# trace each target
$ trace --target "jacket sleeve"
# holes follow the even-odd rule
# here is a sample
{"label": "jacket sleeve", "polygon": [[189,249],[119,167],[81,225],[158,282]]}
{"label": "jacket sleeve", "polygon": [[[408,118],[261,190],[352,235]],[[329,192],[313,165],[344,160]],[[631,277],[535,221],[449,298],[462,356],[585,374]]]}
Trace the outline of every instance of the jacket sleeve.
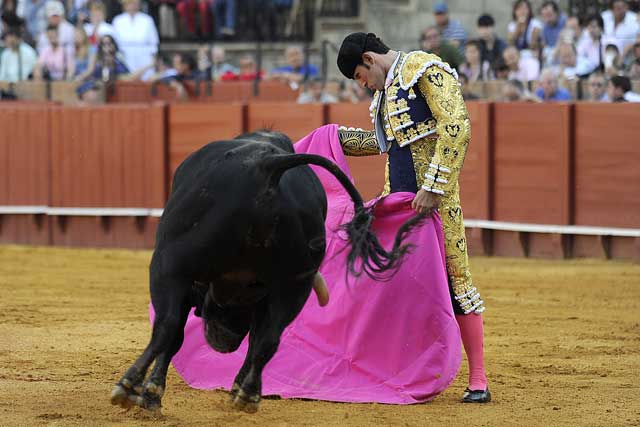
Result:
{"label": "jacket sleeve", "polygon": [[469,117],[458,81],[453,75],[435,64],[426,69],[418,81],[418,87],[425,98],[437,122],[437,138],[435,153],[430,163],[422,185],[423,189],[442,195],[448,193],[456,183],[463,164],[471,133]]}
{"label": "jacket sleeve", "polygon": [[367,156],[380,154],[380,149],[376,139],[374,131],[368,131],[357,128],[347,128],[341,125],[338,130],[339,138],[344,154],[348,156]]}

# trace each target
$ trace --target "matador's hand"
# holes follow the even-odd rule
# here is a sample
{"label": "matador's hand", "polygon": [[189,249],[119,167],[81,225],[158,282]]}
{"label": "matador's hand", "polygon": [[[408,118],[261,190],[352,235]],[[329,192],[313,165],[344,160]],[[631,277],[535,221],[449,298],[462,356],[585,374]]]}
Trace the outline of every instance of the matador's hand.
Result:
{"label": "matador's hand", "polygon": [[438,208],[440,204],[441,200],[441,196],[435,193],[421,189],[420,189],[416,195],[412,203],[412,208],[416,210],[417,213],[421,213],[428,214],[430,211]]}

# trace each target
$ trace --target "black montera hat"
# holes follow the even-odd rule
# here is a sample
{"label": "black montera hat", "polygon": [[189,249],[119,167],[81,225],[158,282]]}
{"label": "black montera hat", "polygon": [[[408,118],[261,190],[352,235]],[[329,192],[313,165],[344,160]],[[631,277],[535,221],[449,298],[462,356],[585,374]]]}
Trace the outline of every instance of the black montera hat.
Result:
{"label": "black montera hat", "polygon": [[355,68],[362,63],[362,56],[367,50],[367,42],[371,39],[376,39],[375,34],[371,33],[356,32],[349,35],[344,39],[340,48],[337,59],[337,63],[338,67],[344,76],[350,79],[353,79]]}

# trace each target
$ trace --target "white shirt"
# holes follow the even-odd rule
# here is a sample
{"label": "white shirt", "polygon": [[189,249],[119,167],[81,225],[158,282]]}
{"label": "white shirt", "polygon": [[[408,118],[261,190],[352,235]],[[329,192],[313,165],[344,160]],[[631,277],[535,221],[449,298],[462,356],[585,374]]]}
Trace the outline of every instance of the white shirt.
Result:
{"label": "white shirt", "polygon": [[637,15],[632,12],[627,12],[623,21],[616,27],[615,24],[615,20],[612,12],[609,10],[602,13],[602,17],[604,22],[604,35],[615,39],[615,43],[619,49],[621,56],[624,52],[624,49],[635,42],[640,29],[637,19]]}
{"label": "white shirt", "polygon": [[[62,20],[58,27],[58,40],[60,45],[67,50],[68,54],[73,55],[75,51],[75,31],[73,25],[66,20]],[[50,45],[49,41],[46,34],[46,30],[40,34],[37,44],[37,50],[39,54],[47,47]]]}
{"label": "white shirt", "polygon": [[[123,13],[117,16],[113,20],[113,27],[115,31],[116,39],[120,50],[124,56],[125,62],[131,72],[134,72],[153,63],[155,55],[158,49],[159,38],[155,24],[152,18],[148,15],[141,12],[136,12],[133,16],[127,13]],[[151,74],[154,72],[150,69],[143,77],[145,79],[147,74]]]}
{"label": "white shirt", "polygon": [[624,94],[624,98],[627,102],[640,103],[640,94],[629,91]]}
{"label": "white shirt", "polygon": [[32,47],[22,41],[19,46],[19,54],[10,49],[4,49],[0,57],[0,81],[16,82],[22,80],[27,80],[29,75],[32,72],[37,61],[37,53]]}
{"label": "white shirt", "polygon": [[538,79],[540,72],[540,63],[536,58],[530,57],[524,57],[520,58],[517,71],[510,71],[508,78],[509,80],[513,79],[518,80],[526,84],[526,83],[530,81],[534,81]]}

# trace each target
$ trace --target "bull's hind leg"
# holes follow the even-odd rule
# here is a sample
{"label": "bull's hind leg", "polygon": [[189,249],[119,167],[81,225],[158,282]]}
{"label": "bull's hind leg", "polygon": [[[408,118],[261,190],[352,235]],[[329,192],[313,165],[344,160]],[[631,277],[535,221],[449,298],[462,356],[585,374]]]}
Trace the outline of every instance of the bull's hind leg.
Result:
{"label": "bull's hind leg", "polygon": [[[191,284],[189,280],[161,279],[151,285],[151,294],[155,317],[151,341],[143,353],[128,370],[112,391],[111,403],[127,408],[135,404],[143,408],[154,411],[159,410],[166,383],[166,376],[170,360],[180,348],[184,338],[184,329],[190,308],[190,294]],[[144,382],[148,368],[155,359],[156,363],[148,380],[145,384]]]}
{"label": "bull's hind leg", "polygon": [[292,282],[286,286],[276,287],[282,290],[275,294],[271,294],[258,304],[252,324],[249,339],[249,349],[244,363],[234,383],[232,402],[235,407],[250,413],[257,411],[261,399],[262,383],[262,372],[265,366],[272,358],[277,350],[282,332],[295,318],[300,312],[310,293],[312,285],[312,277],[302,281]]}

